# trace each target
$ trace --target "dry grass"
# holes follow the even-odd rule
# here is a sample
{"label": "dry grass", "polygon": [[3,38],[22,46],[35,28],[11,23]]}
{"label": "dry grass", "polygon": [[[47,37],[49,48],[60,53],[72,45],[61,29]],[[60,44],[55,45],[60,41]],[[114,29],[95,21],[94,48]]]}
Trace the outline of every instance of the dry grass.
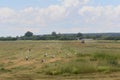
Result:
{"label": "dry grass", "polygon": [[[119,80],[120,78],[120,71],[119,73],[120,67],[120,42],[108,41],[88,41],[84,44],[82,44],[78,41],[19,41],[11,42],[13,41],[10,41],[6,42],[0,42],[0,80],[102,80]],[[25,60],[25,56],[29,56],[29,60],[27,61]],[[46,54],[47,52],[48,56],[44,57],[45,52]],[[42,59],[45,59],[45,62],[41,62]],[[28,53],[28,49],[31,49],[30,53]],[[54,55],[55,57],[52,56]]]}

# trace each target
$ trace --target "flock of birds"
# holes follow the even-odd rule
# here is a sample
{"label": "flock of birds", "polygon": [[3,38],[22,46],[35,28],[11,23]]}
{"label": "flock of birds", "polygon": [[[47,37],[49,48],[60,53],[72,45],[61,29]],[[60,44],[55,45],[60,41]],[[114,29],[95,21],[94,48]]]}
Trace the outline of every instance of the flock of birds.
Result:
{"label": "flock of birds", "polygon": [[[28,54],[25,58],[26,62],[27,61],[29,60],[29,56],[31,51],[31,49],[28,49]],[[42,56],[47,57],[49,55],[46,53]],[[42,63],[45,62],[45,59],[42,59],[41,61]],[[85,43],[85,40],[81,40],[81,43]],[[55,58],[55,55],[51,55],[51,58]],[[69,56],[69,54],[65,54],[68,56]]]}

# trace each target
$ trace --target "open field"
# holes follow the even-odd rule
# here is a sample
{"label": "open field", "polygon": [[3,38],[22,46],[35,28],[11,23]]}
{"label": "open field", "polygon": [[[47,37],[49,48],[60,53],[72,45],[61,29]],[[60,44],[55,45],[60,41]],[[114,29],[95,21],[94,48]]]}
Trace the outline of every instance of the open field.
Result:
{"label": "open field", "polygon": [[[0,43],[0,80],[120,80],[120,41],[96,41],[92,40],[90,41],[86,41],[85,45],[79,42],[81,41],[4,41],[6,42],[2,41]],[[28,60],[26,60],[26,55],[28,58]]]}

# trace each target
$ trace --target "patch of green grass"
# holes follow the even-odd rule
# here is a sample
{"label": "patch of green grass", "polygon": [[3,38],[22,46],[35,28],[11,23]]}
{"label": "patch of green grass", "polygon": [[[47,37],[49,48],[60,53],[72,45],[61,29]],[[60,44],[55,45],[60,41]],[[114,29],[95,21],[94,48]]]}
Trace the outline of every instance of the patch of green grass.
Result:
{"label": "patch of green grass", "polygon": [[7,69],[6,69],[3,67],[1,67],[0,70],[0,72],[4,73],[7,72],[11,72],[11,70]]}
{"label": "patch of green grass", "polygon": [[32,70],[34,68],[30,66],[31,67],[27,66],[18,66],[13,68],[12,69],[12,70],[17,71],[21,71],[28,70]]}
{"label": "patch of green grass", "polygon": [[95,53],[93,54],[93,58],[103,63],[106,63],[107,61],[107,64],[115,66],[118,65],[118,57],[117,56],[113,54],[106,53],[102,52],[104,53]]}
{"label": "patch of green grass", "polygon": [[61,75],[68,74],[75,74],[88,73],[92,73],[97,71],[96,67],[97,66],[93,64],[95,63],[91,63],[84,60],[72,60],[66,63],[52,63],[45,65],[42,69],[45,74],[52,75],[58,75],[63,74]]}
{"label": "patch of green grass", "polygon": [[117,56],[116,55],[103,52],[97,52],[99,53],[94,53],[93,56],[94,58],[104,60],[102,59],[107,60],[111,60],[111,59],[113,60],[117,60]]}
{"label": "patch of green grass", "polygon": [[91,54],[83,53],[78,52],[76,55],[78,57],[87,57],[91,56]]}

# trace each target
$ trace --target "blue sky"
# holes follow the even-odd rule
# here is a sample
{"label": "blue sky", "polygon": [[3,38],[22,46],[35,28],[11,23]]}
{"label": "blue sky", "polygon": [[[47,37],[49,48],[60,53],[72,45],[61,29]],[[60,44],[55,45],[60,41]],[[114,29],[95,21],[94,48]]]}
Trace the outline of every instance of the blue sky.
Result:
{"label": "blue sky", "polygon": [[120,0],[92,0],[88,3],[96,6],[101,5],[102,6],[111,5],[115,6],[120,4]]}
{"label": "blue sky", "polygon": [[23,9],[27,7],[32,7],[30,6],[35,7],[47,7],[52,4],[58,4],[59,1],[57,0],[10,0],[12,1],[8,0],[1,0],[0,3],[0,7],[7,7],[15,9]]}
{"label": "blue sky", "polygon": [[55,31],[58,33],[77,33],[79,32],[86,33],[113,32],[120,32],[120,0],[0,0],[0,36],[18,36],[25,35],[23,34],[27,31],[31,31],[35,34],[47,34],[53,32],[51,31]]}

